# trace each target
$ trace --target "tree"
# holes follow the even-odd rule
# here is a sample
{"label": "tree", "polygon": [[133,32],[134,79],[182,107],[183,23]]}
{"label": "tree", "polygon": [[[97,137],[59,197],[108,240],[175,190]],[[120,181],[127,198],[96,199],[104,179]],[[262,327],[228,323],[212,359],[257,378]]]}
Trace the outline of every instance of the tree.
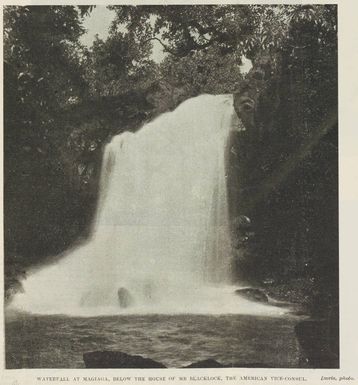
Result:
{"label": "tree", "polygon": [[57,6],[37,6],[33,7],[5,6],[4,11],[4,66],[5,122],[4,126],[5,184],[5,245],[7,277],[11,280],[14,271],[21,270],[14,268],[13,263],[29,266],[49,253],[58,251],[73,235],[73,226],[63,226],[66,216],[74,209],[68,200],[71,190],[61,158],[60,142],[64,143],[66,134],[63,125],[62,109],[84,96],[86,91],[81,64],[81,48],[77,40],[83,32],[78,8]]}
{"label": "tree", "polygon": [[260,281],[270,278],[283,285],[285,291],[296,282],[296,292],[300,291],[311,311],[322,315],[328,312],[331,304],[338,301],[338,174],[337,61],[336,6],[305,6],[295,9],[289,19],[287,37],[281,41],[280,49],[273,52],[263,53],[257,56],[252,71],[240,86],[237,95],[239,108],[241,94],[250,97],[254,106],[252,113],[253,127],[241,134],[237,144],[239,176],[242,187],[238,193],[241,213],[247,215],[254,223],[256,236],[244,247],[252,260],[251,275]]}

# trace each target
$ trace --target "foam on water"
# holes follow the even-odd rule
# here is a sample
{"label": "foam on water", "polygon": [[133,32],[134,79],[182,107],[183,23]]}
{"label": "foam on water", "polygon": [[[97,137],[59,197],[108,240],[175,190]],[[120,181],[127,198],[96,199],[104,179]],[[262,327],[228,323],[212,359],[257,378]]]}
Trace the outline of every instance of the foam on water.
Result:
{"label": "foam on water", "polygon": [[[232,252],[230,236],[225,164],[226,143],[230,132],[234,126],[235,115],[232,95],[215,96],[204,95],[185,101],[174,111],[163,115],[135,133],[124,133],[113,138],[106,148],[102,167],[100,197],[91,237],[85,245],[74,250],[60,261],[33,273],[23,282],[24,292],[16,295],[11,307],[34,313],[53,314],[93,315],[127,313],[210,313],[281,314],[283,310],[243,300],[233,294],[232,277]],[[124,308],[120,306],[118,291],[121,287],[128,293],[130,306]]]}

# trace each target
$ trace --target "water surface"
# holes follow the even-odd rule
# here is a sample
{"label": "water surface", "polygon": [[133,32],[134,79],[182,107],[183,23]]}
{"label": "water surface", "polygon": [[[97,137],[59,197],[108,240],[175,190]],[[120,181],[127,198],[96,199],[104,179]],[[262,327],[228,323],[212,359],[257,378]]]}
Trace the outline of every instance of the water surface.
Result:
{"label": "water surface", "polygon": [[298,320],[292,316],[272,317],[240,315],[132,315],[93,317],[75,317],[20,314],[6,317],[6,368],[84,368],[82,356],[84,352],[96,350],[117,350],[130,354],[141,355],[158,361],[169,367],[179,367],[201,360],[211,358],[225,364],[235,363],[246,364],[259,363],[275,367],[298,367],[299,348],[293,329]]}

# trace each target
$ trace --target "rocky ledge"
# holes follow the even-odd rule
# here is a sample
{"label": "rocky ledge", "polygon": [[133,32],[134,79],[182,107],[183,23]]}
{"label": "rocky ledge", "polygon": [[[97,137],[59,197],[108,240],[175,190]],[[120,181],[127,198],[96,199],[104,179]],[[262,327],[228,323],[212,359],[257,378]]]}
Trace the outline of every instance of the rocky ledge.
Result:
{"label": "rocky ledge", "polygon": [[[94,351],[84,353],[83,357],[86,368],[117,368],[128,369],[135,368],[139,369],[150,368],[166,368],[166,366],[161,363],[148,358],[136,355],[131,355],[118,351]],[[213,359],[208,359],[192,363],[181,368],[217,368],[240,367],[264,368],[271,367],[262,363],[245,363],[223,364]]]}
{"label": "rocky ledge", "polygon": [[142,369],[149,368],[165,368],[167,367],[158,362],[151,359],[136,355],[131,355],[118,351],[94,351],[92,352],[87,352],[83,354],[83,358],[86,368],[121,368],[125,369],[138,368]]}

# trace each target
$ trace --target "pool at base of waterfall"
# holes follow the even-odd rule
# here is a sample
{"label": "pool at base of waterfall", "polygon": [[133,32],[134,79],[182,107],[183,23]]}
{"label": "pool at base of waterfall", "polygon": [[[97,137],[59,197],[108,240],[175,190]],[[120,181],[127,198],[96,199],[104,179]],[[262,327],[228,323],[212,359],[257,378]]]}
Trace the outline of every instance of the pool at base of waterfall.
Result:
{"label": "pool at base of waterfall", "polygon": [[6,317],[6,369],[27,368],[84,368],[83,353],[98,350],[114,350],[150,358],[163,364],[168,367],[180,367],[202,360],[213,359],[223,364],[239,364],[243,366],[258,363],[271,367],[290,368],[299,367],[299,348],[293,328],[300,318],[288,314],[280,317],[237,314],[225,315],[194,315],[190,314],[170,315],[123,315],[95,317],[72,317],[56,315],[33,315],[26,313],[8,313]]}

